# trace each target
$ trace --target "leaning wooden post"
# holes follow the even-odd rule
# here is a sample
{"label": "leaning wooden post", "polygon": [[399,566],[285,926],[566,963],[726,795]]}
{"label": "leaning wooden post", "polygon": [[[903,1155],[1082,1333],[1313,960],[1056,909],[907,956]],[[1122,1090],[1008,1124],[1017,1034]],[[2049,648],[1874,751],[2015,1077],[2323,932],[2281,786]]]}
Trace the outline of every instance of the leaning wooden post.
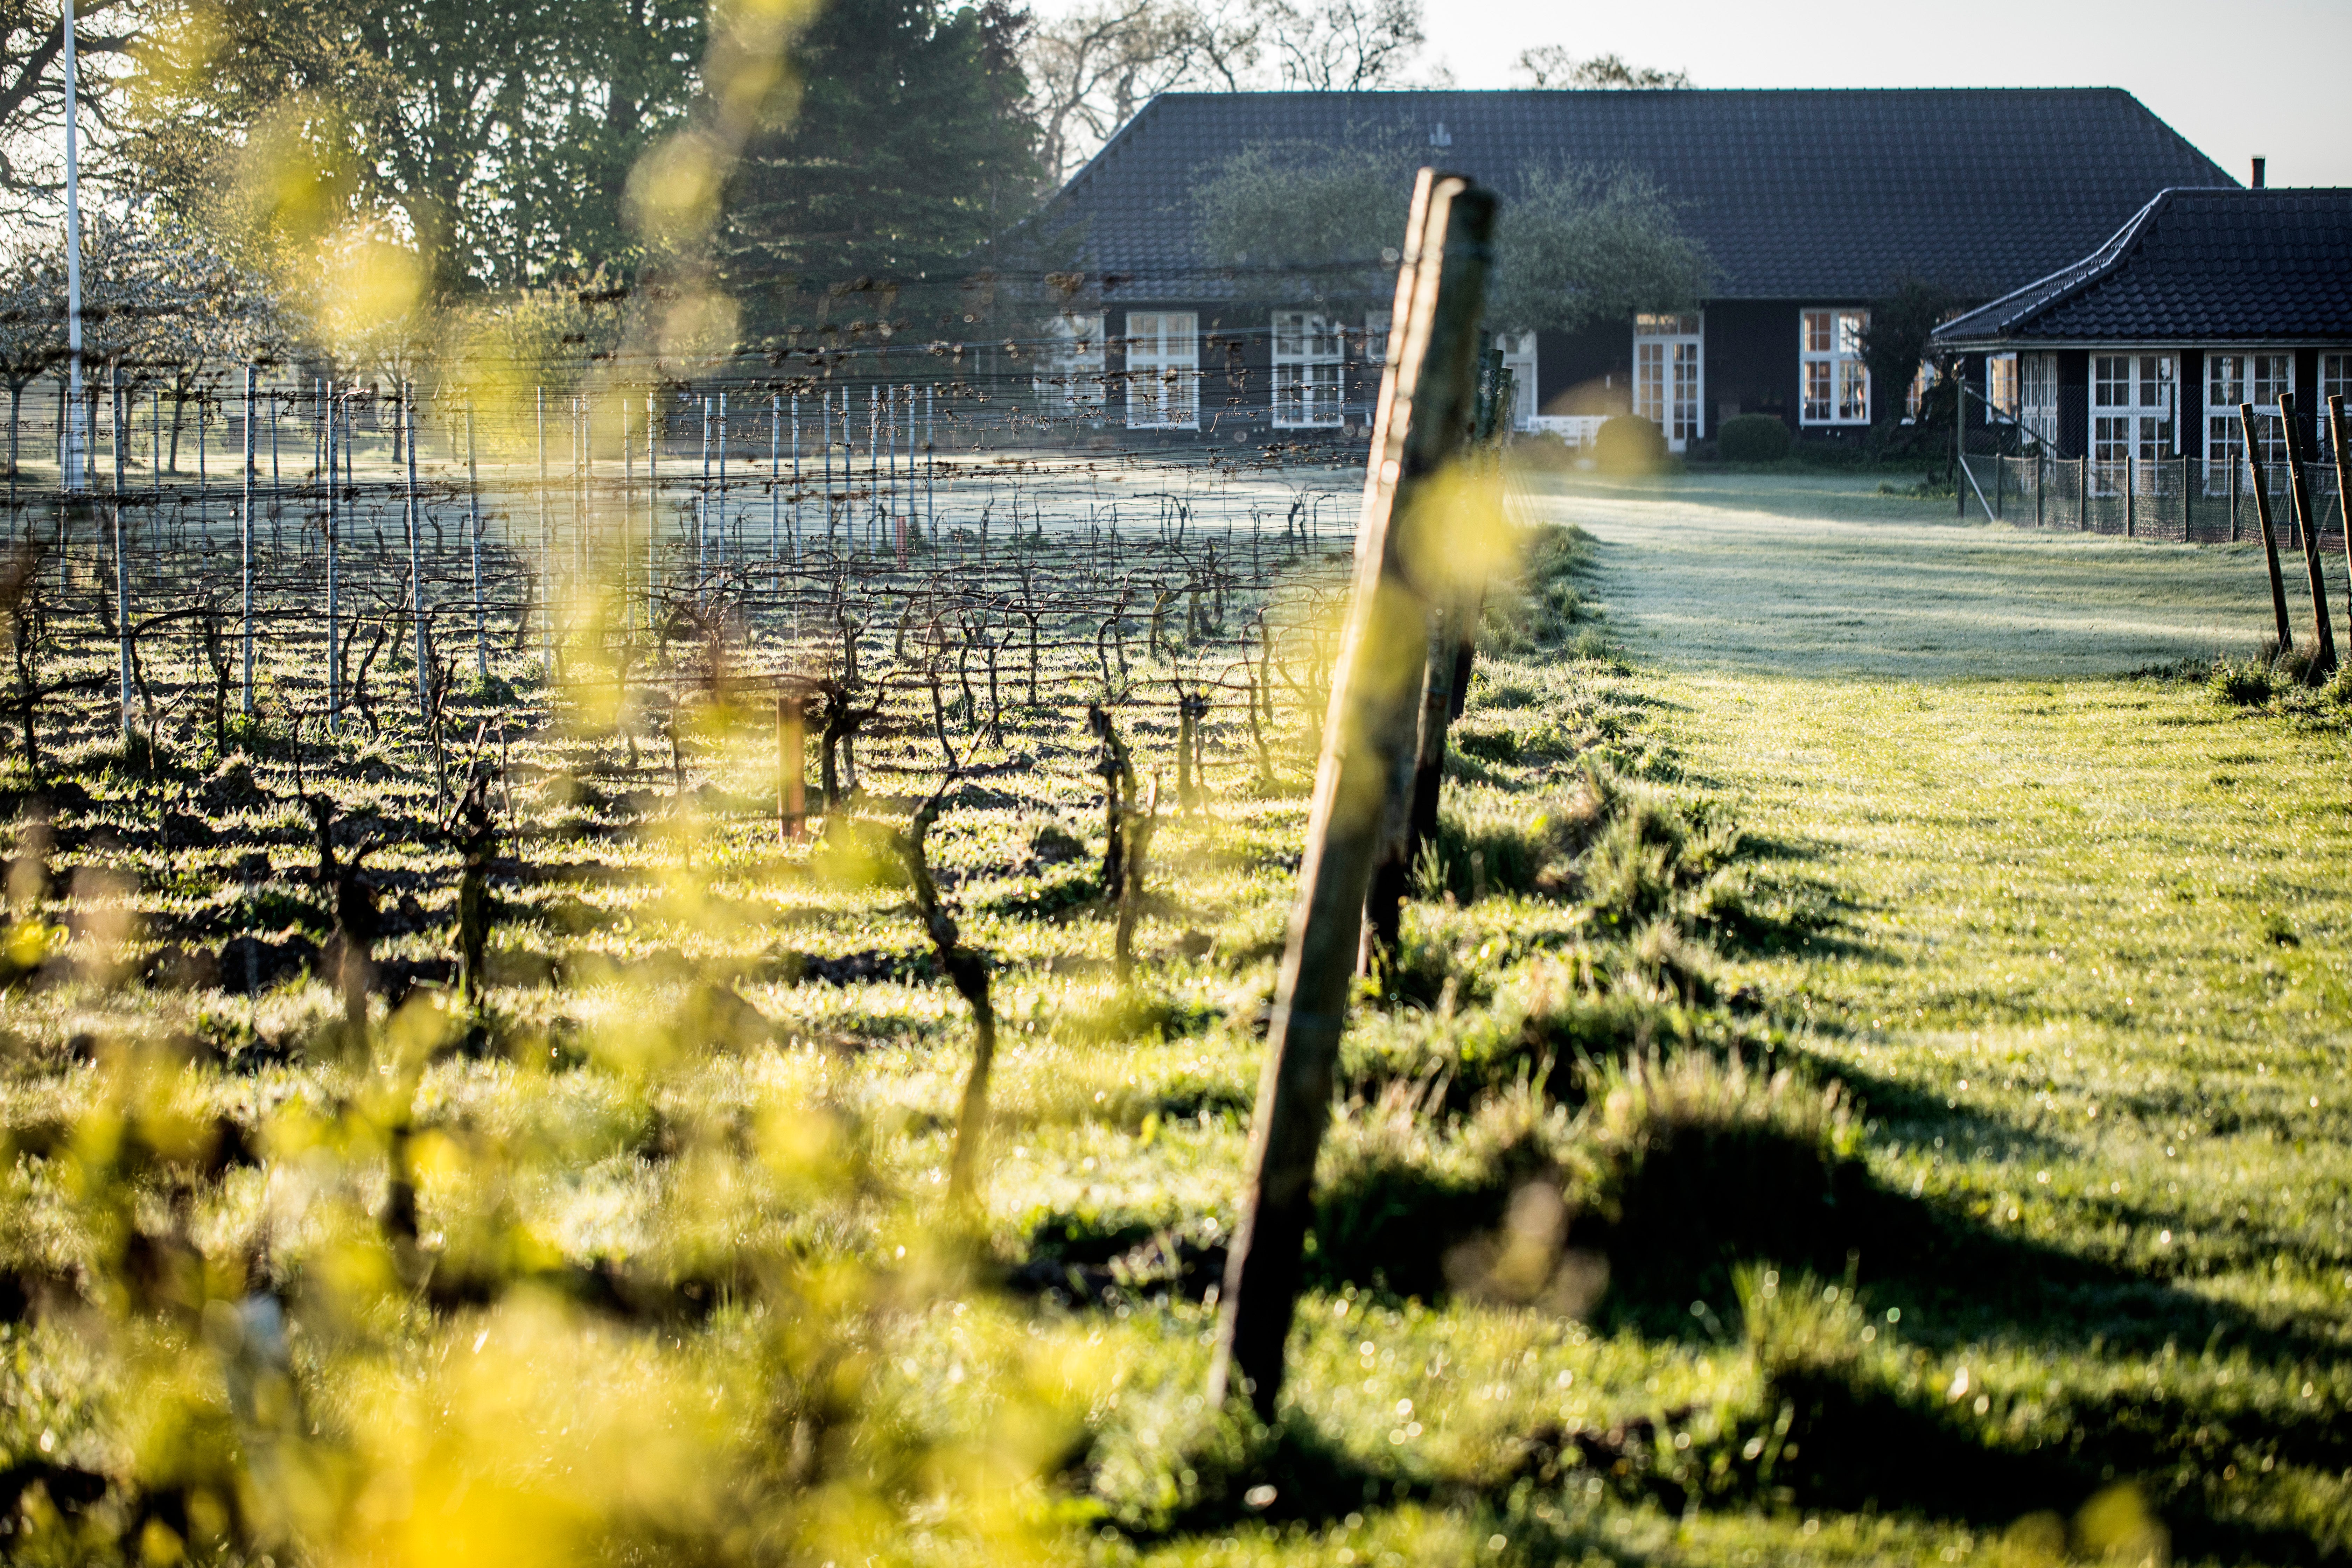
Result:
{"label": "leaning wooden post", "polygon": [[[2347,434],[2352,434],[2352,426],[2348,426],[2342,395],[2331,395],[2327,400],[2332,447],[2336,479],[2339,522],[2347,558],[2347,595],[2352,595],[2352,458],[2347,458],[2346,447]],[[2352,629],[2352,600],[2347,600],[2347,627]]]}
{"label": "leaning wooden post", "polygon": [[1412,500],[1455,447],[1474,391],[1475,330],[1482,305],[1496,201],[1464,178],[1422,171],[1413,192],[1395,300],[1397,353],[1385,372],[1360,519],[1353,599],[1331,690],[1307,839],[1253,1121],[1253,1184],[1228,1258],[1209,1394],[1221,1406],[1237,1379],[1261,1414],[1271,1415],[1281,1386],[1319,1142],[1326,1126],[1348,994],[1353,982],[1372,851],[1399,770],[1412,763],[1418,698],[1428,649],[1429,597],[1408,574],[1416,553],[1403,533],[1418,524]]}
{"label": "leaning wooden post", "polygon": [[2260,445],[2252,404],[2242,402],[2239,405],[2244,454],[2252,489],[2265,555],[2274,611],[2279,652],[2284,653],[2292,647],[2292,636],[2265,479],[2259,456]]}
{"label": "leaning wooden post", "polygon": [[2296,422],[2294,394],[2282,391],[2277,405],[2287,448],[2291,496],[2295,513],[2313,599],[2315,623],[2316,652],[2313,673],[2322,677],[2336,668],[2336,657],[2326,591],[2318,537],[2320,519],[2309,489],[2309,478],[2305,468],[2302,444]]}

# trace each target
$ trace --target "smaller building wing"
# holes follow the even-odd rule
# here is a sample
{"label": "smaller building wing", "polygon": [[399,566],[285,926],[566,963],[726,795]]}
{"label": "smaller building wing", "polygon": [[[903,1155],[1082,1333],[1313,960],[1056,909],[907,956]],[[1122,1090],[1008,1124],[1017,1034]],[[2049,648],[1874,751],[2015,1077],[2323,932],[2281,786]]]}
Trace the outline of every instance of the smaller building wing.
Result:
{"label": "smaller building wing", "polygon": [[2088,343],[2352,341],[2352,189],[2193,189],[2165,190],[2096,251],[2064,268],[1942,325],[1933,336],[1936,348],[1961,352]]}

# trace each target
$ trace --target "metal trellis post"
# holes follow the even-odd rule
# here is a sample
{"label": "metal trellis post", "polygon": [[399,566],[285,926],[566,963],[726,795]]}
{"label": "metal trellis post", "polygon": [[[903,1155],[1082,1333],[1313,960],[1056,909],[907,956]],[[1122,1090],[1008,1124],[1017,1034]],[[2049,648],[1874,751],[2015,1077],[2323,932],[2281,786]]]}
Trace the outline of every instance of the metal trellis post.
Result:
{"label": "metal trellis post", "polygon": [[253,509],[256,447],[255,416],[256,391],[256,368],[249,363],[246,368],[244,437],[242,441],[240,560],[241,593],[241,634],[243,658],[241,711],[249,716],[255,709],[256,652],[254,620],[254,526]]}
{"label": "metal trellis post", "polygon": [[323,454],[327,468],[325,546],[328,605],[326,664],[328,683],[327,726],[331,734],[340,729],[341,696],[339,650],[340,618],[339,590],[339,488],[335,482],[337,427],[334,418],[331,383],[323,388],[321,412]]}
{"label": "metal trellis post", "polygon": [[474,409],[469,400],[465,408],[466,446],[468,482],[468,510],[471,541],[472,585],[477,633],[478,675],[486,680],[488,675],[487,655],[487,616],[484,592],[483,556],[483,528],[477,455]]}
{"label": "metal trellis post", "polygon": [[423,601],[421,551],[422,517],[418,479],[413,389],[404,385],[398,416],[405,445],[406,511],[411,574],[411,593],[417,693],[421,719],[430,715],[430,678],[426,625],[426,607]]}

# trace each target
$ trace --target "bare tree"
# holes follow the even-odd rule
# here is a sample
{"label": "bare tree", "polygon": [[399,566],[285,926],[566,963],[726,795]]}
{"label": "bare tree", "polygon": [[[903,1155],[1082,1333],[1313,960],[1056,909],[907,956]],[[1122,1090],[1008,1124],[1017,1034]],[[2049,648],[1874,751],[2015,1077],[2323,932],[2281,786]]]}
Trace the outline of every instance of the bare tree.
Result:
{"label": "bare tree", "polygon": [[1425,41],[1420,0],[1328,0],[1318,5],[1304,5],[1293,0],[1250,0],[1250,11],[1261,29],[1261,42],[1283,87],[1316,90],[1347,90],[1401,86]]}
{"label": "bare tree", "polygon": [[[64,103],[62,7],[58,0],[0,0],[0,211],[17,217],[37,210],[51,213],[63,184],[62,133]],[[78,0],[76,42],[79,68],[77,94],[90,128],[102,133],[111,128],[113,79],[127,66],[156,6],[146,0]]]}
{"label": "bare tree", "polygon": [[1563,46],[1547,44],[1523,49],[1515,59],[1515,68],[1535,89],[1559,88],[1602,89],[1686,89],[1693,85],[1687,73],[1628,64],[1622,58],[1612,53],[1579,59]]}
{"label": "bare tree", "polygon": [[1034,28],[1024,44],[1024,61],[1044,136],[1040,160],[1049,178],[1058,184],[1095,152],[1150,98],[1160,92],[1189,89],[1238,90],[1257,61],[1261,21],[1247,14],[1235,16],[1184,0],[1097,0]]}

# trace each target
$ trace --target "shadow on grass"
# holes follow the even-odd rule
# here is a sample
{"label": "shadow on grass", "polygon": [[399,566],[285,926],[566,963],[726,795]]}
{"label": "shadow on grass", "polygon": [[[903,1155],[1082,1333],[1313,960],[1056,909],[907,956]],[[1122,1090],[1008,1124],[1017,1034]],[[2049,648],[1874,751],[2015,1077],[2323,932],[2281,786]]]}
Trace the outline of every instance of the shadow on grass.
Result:
{"label": "shadow on grass", "polygon": [[2155,1278],[2077,1254],[1956,1214],[1941,1203],[1882,1186],[1863,1164],[1766,1125],[1677,1129],[1671,1142],[1651,1149],[1595,1209],[1570,1226],[1569,1243],[1607,1257],[1612,1285],[1599,1310],[1602,1323],[1678,1336],[1699,1333],[1704,1317],[1690,1310],[1699,1301],[1727,1321],[1738,1314],[1732,1271],[1743,1263],[1764,1262],[1860,1280],[1878,1303],[1902,1309],[1906,1337],[1924,1343],[1956,1342],[1990,1335],[2147,1352],[2175,1345],[2238,1348],[2255,1357],[2333,1361],[2337,1346]]}
{"label": "shadow on grass", "polygon": [[[2335,1556],[2330,1546],[2291,1528],[2231,1514],[2207,1486],[2181,1478],[2179,1446],[2154,1440],[2157,1423],[2184,1430],[2211,1413],[2117,1408],[2114,1399],[2084,1408],[2071,1446],[2023,1448],[2006,1442],[1969,1418],[1970,1406],[1936,1395],[1910,1396],[1830,1368],[1804,1366],[1777,1370],[1768,1375],[1751,1447],[1760,1448],[1754,1459],[1725,1475],[1737,1488],[1777,1500],[1846,1511],[1898,1510],[1963,1521],[1995,1531],[2031,1515],[2072,1515],[2120,1477],[2154,1479],[2155,1504],[2177,1558],[2193,1561],[2302,1563]],[[2340,1464],[2339,1440],[2315,1463]]]}

